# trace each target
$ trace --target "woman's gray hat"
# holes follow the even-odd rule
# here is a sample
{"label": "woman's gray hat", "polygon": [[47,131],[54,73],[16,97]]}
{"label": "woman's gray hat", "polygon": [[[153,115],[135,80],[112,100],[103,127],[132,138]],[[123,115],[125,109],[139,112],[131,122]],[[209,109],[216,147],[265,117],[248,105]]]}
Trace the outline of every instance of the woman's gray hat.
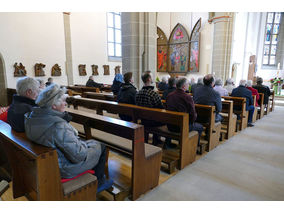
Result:
{"label": "woman's gray hat", "polygon": [[56,84],[52,84],[41,91],[37,99],[36,100],[36,104],[40,107],[45,108],[50,107],[54,104],[66,93],[66,87],[60,88],[60,86]]}

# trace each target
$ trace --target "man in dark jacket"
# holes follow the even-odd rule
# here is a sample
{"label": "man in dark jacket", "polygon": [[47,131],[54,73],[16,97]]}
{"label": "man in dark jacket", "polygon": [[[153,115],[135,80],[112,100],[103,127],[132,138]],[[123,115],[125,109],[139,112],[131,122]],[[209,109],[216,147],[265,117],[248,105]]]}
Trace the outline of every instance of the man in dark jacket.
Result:
{"label": "man in dark jacket", "polygon": [[174,91],[176,90],[176,79],[175,77],[171,77],[168,81],[168,85],[169,87],[165,90],[164,90],[162,98],[163,100],[167,100],[166,99],[168,95],[169,94]]}
{"label": "man in dark jacket", "polygon": [[[213,89],[214,83],[214,79],[213,75],[209,74],[203,78],[203,81],[204,85],[197,87],[195,91],[194,90],[193,99],[195,104],[199,104],[215,106],[216,113],[215,118],[215,122],[219,122],[223,119],[221,115],[219,114],[222,110],[222,103],[221,98],[218,92],[217,92]],[[208,118],[198,116],[197,121],[200,122],[208,122]]]}
{"label": "man in dark jacket", "polygon": [[160,91],[164,91],[164,90],[168,89],[168,79],[167,78],[169,77],[164,76],[163,78],[162,76],[162,81],[158,84],[158,88]]}
{"label": "man in dark jacket", "polygon": [[[198,131],[199,135],[199,137],[198,144],[199,144],[201,135],[203,130],[203,126],[199,123],[195,123],[195,121],[197,117],[193,100],[191,96],[185,92],[188,88],[189,87],[189,83],[186,78],[182,78],[178,80],[176,85],[177,89],[173,92],[168,95],[166,102],[167,109],[170,110],[180,112],[185,112],[189,114],[189,131],[194,131],[192,130]],[[177,126],[168,125],[168,128],[170,131],[179,132],[179,127]]]}
{"label": "man in dark jacket", "polygon": [[231,96],[236,97],[245,97],[246,99],[246,110],[249,111],[248,123],[248,127],[250,127],[255,126],[252,123],[252,119],[254,111],[254,109],[252,93],[249,89],[246,88],[246,80],[241,80],[239,86],[232,91]]}
{"label": "man in dark jacket", "polygon": [[13,130],[17,131],[18,132],[25,132],[24,123],[24,114],[32,111],[32,107],[36,106],[35,101],[40,91],[39,86],[40,86],[38,81],[33,78],[29,77],[26,77],[19,80],[18,81],[16,87],[17,93],[18,94],[13,96],[13,100],[8,110],[7,121],[11,126]]}
{"label": "man in dark jacket", "polygon": [[198,87],[203,86],[203,78],[201,77],[199,78],[198,79],[197,84],[192,84],[191,87],[191,92],[193,95],[195,91]]}
{"label": "man in dark jacket", "polygon": [[[264,95],[264,104],[267,105],[268,103],[269,97],[271,94],[269,87],[262,84],[263,83],[263,79],[260,77],[258,77],[257,80],[257,85],[256,85],[252,87],[258,91],[258,93],[263,93]],[[258,102],[259,106],[260,104],[260,99]]]}
{"label": "man in dark jacket", "polygon": [[94,81],[94,77],[92,76],[90,76],[89,79],[86,84],[87,87],[91,87],[102,88],[103,86],[103,84],[97,83]]}
{"label": "man in dark jacket", "polygon": [[[120,103],[134,104],[134,105],[136,104],[135,97],[135,96],[137,92],[136,87],[131,83],[133,83],[132,72],[128,72],[124,74],[124,82],[125,82],[120,89],[117,97],[117,101]],[[127,121],[131,121],[132,119],[130,116],[119,114],[120,118],[123,120]]]}

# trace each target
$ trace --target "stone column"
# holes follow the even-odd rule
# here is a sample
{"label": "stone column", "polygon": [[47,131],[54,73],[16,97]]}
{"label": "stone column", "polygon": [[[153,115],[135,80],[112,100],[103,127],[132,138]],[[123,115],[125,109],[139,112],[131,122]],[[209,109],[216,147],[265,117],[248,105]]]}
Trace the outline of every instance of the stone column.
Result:
{"label": "stone column", "polygon": [[6,76],[5,65],[4,60],[0,52],[0,106],[7,106],[8,102],[7,97],[7,85]]}
{"label": "stone column", "polygon": [[[281,15],[281,19],[279,31],[279,35],[277,48],[276,55],[276,69],[278,65],[279,62],[281,64],[280,69],[283,70],[284,68],[284,12],[282,12]],[[281,77],[283,76],[278,76]]]}
{"label": "stone column", "polygon": [[127,12],[123,12],[121,16],[122,40],[122,73],[133,72],[134,85],[135,84],[139,90],[143,85],[141,78],[141,74],[145,71],[148,70],[152,71],[153,75],[153,81],[155,81],[156,57],[156,13],[149,13]]}

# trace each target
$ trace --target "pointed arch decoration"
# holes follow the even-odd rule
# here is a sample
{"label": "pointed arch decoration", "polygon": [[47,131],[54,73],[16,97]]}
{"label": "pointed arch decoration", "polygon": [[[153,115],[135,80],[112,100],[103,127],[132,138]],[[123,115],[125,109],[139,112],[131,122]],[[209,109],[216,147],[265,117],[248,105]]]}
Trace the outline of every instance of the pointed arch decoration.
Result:
{"label": "pointed arch decoration", "polygon": [[190,60],[189,71],[192,72],[199,72],[199,67],[200,49],[200,33],[199,31],[201,27],[201,17],[196,23],[192,31],[190,38]]}
{"label": "pointed arch decoration", "polygon": [[167,65],[168,47],[168,41],[166,36],[164,32],[158,27],[157,28],[157,36],[158,34],[157,43],[157,71],[160,72],[167,72]]}
{"label": "pointed arch decoration", "polygon": [[173,30],[170,36],[169,41],[169,47],[168,54],[169,52],[168,63],[168,72],[171,73],[185,73],[189,71],[189,47],[190,43],[189,42],[189,38],[188,34],[186,30],[182,25],[178,23]]}

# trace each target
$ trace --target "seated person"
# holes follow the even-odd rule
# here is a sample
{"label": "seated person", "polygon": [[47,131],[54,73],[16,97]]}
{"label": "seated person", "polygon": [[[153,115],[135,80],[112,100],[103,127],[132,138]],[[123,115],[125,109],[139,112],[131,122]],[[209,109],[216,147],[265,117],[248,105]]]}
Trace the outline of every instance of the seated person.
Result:
{"label": "seated person", "polygon": [[18,132],[23,132],[25,131],[24,124],[24,114],[32,111],[32,106],[36,106],[35,101],[38,95],[40,90],[39,87],[40,86],[38,81],[33,78],[29,77],[25,77],[20,79],[19,79],[16,85],[16,88],[17,94],[13,96],[13,100],[8,110],[7,121],[10,125],[12,129]]}
{"label": "seated person", "polygon": [[230,78],[226,80],[226,85],[224,87],[228,92],[230,95],[232,92],[232,91],[235,87],[233,79]]}
{"label": "seated person", "polygon": [[[193,100],[191,96],[185,92],[187,90],[189,83],[187,79],[185,78],[180,78],[177,82],[176,86],[177,88],[176,90],[168,95],[166,102],[167,110],[170,110],[180,112],[185,112],[189,114],[189,131],[198,131],[199,135],[198,144],[199,146],[200,141],[200,137],[202,133],[203,129],[202,125],[198,123],[194,123],[197,117]],[[178,126],[168,125],[168,128],[170,131],[179,132],[180,130]]]}
{"label": "seated person", "polygon": [[[117,102],[119,103],[136,104],[135,98],[137,91],[135,86],[133,86],[133,81],[134,83],[132,76],[133,75],[132,72],[128,72],[124,74],[124,82],[121,87],[118,93],[117,98]],[[119,114],[119,117],[123,120],[128,121],[132,121],[132,117],[130,116]]]}
{"label": "seated person", "polygon": [[246,88],[250,90],[250,91],[253,93],[251,94],[256,96],[256,106],[260,106],[258,104],[259,98],[259,94],[257,90],[253,88],[252,87],[252,80],[248,80],[246,84]]}
{"label": "seated person", "polygon": [[90,76],[89,79],[86,84],[86,87],[92,87],[99,88],[99,89],[103,87],[103,84],[97,83],[94,81],[94,76]]}
{"label": "seated person", "polygon": [[[163,109],[163,106],[159,94],[154,91],[154,86],[152,86],[153,82],[152,80],[152,76],[151,72],[147,71],[142,75],[142,80],[144,84],[144,85],[141,90],[139,90],[137,94],[135,99],[136,101],[136,105],[141,106],[152,108],[158,108]],[[149,120],[143,119],[141,124],[147,127],[155,127],[164,125],[162,123],[151,120]],[[161,140],[159,139],[158,135],[154,134],[153,137],[153,145],[157,145],[162,144]],[[145,136],[145,141],[147,141],[146,134]]]}
{"label": "seated person", "polygon": [[[222,117],[219,113],[222,111],[222,103],[221,99],[220,94],[213,89],[214,83],[214,79],[213,75],[209,74],[203,78],[203,81],[204,85],[197,87],[193,95],[193,99],[195,104],[199,104],[215,106],[216,113],[215,116],[215,122],[221,122],[223,118]],[[197,122],[205,123],[208,122],[208,118],[207,118],[199,116],[197,118]]]}
{"label": "seated person", "polygon": [[168,88],[165,90],[164,91],[162,97],[163,100],[167,100],[166,99],[168,95],[169,94],[174,91],[176,90],[176,79],[175,77],[171,77],[168,81]]}
{"label": "seated person", "polygon": [[158,85],[158,89],[161,91],[163,91],[167,89],[168,87],[168,83],[167,85],[168,81],[168,77],[164,76],[163,78],[162,76],[162,80]]}
{"label": "seated person", "polygon": [[[261,77],[257,77],[256,83],[258,84],[252,87],[258,91],[258,93],[263,93],[264,95],[264,100],[263,104],[266,105],[268,104],[269,98],[269,97],[271,94],[270,90],[268,86],[263,85],[263,79]],[[258,103],[260,106],[260,101],[262,100],[259,100]]]}
{"label": "seated person", "polygon": [[199,77],[198,80],[197,84],[193,84],[191,87],[191,92],[193,96],[195,91],[198,87],[203,86],[203,77]]}
{"label": "seated person", "polygon": [[[253,100],[252,93],[250,90],[245,87],[246,85],[246,80],[240,80],[239,86],[237,88],[233,89],[231,96],[234,97],[245,97],[246,99],[246,111],[249,111],[248,122],[248,127],[253,127],[252,121],[254,110]],[[234,109],[239,110],[241,109],[239,109],[234,107]],[[238,118],[239,120],[239,115]]]}
{"label": "seated person", "polygon": [[214,90],[218,92],[220,95],[221,96],[228,96],[228,92],[225,88],[221,87],[223,86],[223,83],[221,79],[217,79],[215,82]]}
{"label": "seated person", "polygon": [[104,172],[106,157],[106,149],[104,145],[94,140],[83,141],[78,136],[78,131],[73,126],[69,124],[70,118],[66,112],[65,114],[66,101],[65,88],[60,88],[57,84],[53,84],[42,91],[36,100],[36,104],[40,107],[34,107],[31,113],[26,113],[25,118],[25,128],[27,137],[34,142],[38,144],[56,149],[57,153],[60,172],[62,178],[72,178],[88,170],[95,170],[95,174],[97,177],[99,186],[105,182]]}
{"label": "seated person", "polygon": [[120,89],[120,88],[124,82],[123,80],[123,76],[119,73],[117,74],[116,74],[114,79],[113,81],[113,85],[112,83],[111,89],[114,95],[117,95]]}
{"label": "seated person", "polygon": [[52,83],[53,85],[53,78],[51,77],[49,77],[48,80],[45,85],[47,87],[51,85]]}

